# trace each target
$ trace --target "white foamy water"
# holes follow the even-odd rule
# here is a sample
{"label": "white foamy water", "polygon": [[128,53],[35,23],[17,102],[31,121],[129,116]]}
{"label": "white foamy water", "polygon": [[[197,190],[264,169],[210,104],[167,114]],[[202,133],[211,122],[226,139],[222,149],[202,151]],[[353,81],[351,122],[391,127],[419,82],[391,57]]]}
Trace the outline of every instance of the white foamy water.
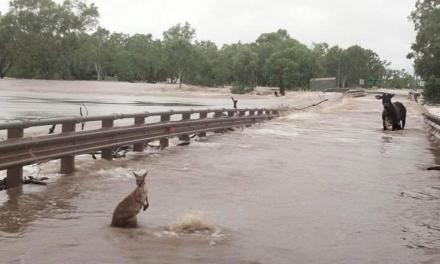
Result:
{"label": "white foamy water", "polygon": [[170,226],[169,230],[176,233],[198,233],[202,232],[215,233],[215,226],[210,222],[208,218],[203,212],[199,211],[194,211],[185,214],[185,215],[178,219],[178,221]]}

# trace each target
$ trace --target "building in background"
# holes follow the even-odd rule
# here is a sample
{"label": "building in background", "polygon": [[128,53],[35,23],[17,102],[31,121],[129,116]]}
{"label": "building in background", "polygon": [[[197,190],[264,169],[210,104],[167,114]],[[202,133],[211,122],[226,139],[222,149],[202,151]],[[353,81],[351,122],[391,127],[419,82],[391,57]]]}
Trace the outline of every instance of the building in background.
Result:
{"label": "building in background", "polygon": [[336,77],[329,77],[327,78],[314,78],[310,80],[310,90],[315,91],[323,91],[327,89],[336,88],[337,86],[337,81]]}

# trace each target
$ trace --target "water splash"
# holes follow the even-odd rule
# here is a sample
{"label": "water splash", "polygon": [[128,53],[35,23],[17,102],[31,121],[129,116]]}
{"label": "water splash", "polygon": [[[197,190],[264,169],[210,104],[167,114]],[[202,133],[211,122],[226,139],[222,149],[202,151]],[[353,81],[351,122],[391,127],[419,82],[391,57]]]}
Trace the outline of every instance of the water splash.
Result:
{"label": "water splash", "polygon": [[216,230],[213,224],[211,224],[204,213],[199,211],[195,212],[190,212],[182,217],[174,224],[168,230],[177,233],[194,233],[203,232],[216,233]]}

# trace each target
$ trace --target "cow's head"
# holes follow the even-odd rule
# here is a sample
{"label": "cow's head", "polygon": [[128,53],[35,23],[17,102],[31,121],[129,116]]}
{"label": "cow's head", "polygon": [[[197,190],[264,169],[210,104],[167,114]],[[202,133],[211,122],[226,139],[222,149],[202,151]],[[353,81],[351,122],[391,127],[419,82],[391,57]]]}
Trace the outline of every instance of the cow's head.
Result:
{"label": "cow's head", "polygon": [[382,105],[383,103],[384,108],[388,108],[392,106],[391,98],[394,97],[394,94],[390,94],[384,93],[381,95],[375,95],[376,99],[381,100],[382,100]]}

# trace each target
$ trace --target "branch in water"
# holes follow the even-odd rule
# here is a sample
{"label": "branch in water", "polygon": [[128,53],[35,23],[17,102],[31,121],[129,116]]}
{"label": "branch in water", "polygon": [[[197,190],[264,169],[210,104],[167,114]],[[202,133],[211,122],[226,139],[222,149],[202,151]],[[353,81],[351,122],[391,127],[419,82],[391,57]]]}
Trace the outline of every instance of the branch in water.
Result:
{"label": "branch in water", "polygon": [[329,100],[327,99],[321,101],[317,103],[315,103],[313,104],[302,108],[290,107],[291,109],[296,110],[303,110],[313,107],[318,106],[318,105],[327,101]]}

